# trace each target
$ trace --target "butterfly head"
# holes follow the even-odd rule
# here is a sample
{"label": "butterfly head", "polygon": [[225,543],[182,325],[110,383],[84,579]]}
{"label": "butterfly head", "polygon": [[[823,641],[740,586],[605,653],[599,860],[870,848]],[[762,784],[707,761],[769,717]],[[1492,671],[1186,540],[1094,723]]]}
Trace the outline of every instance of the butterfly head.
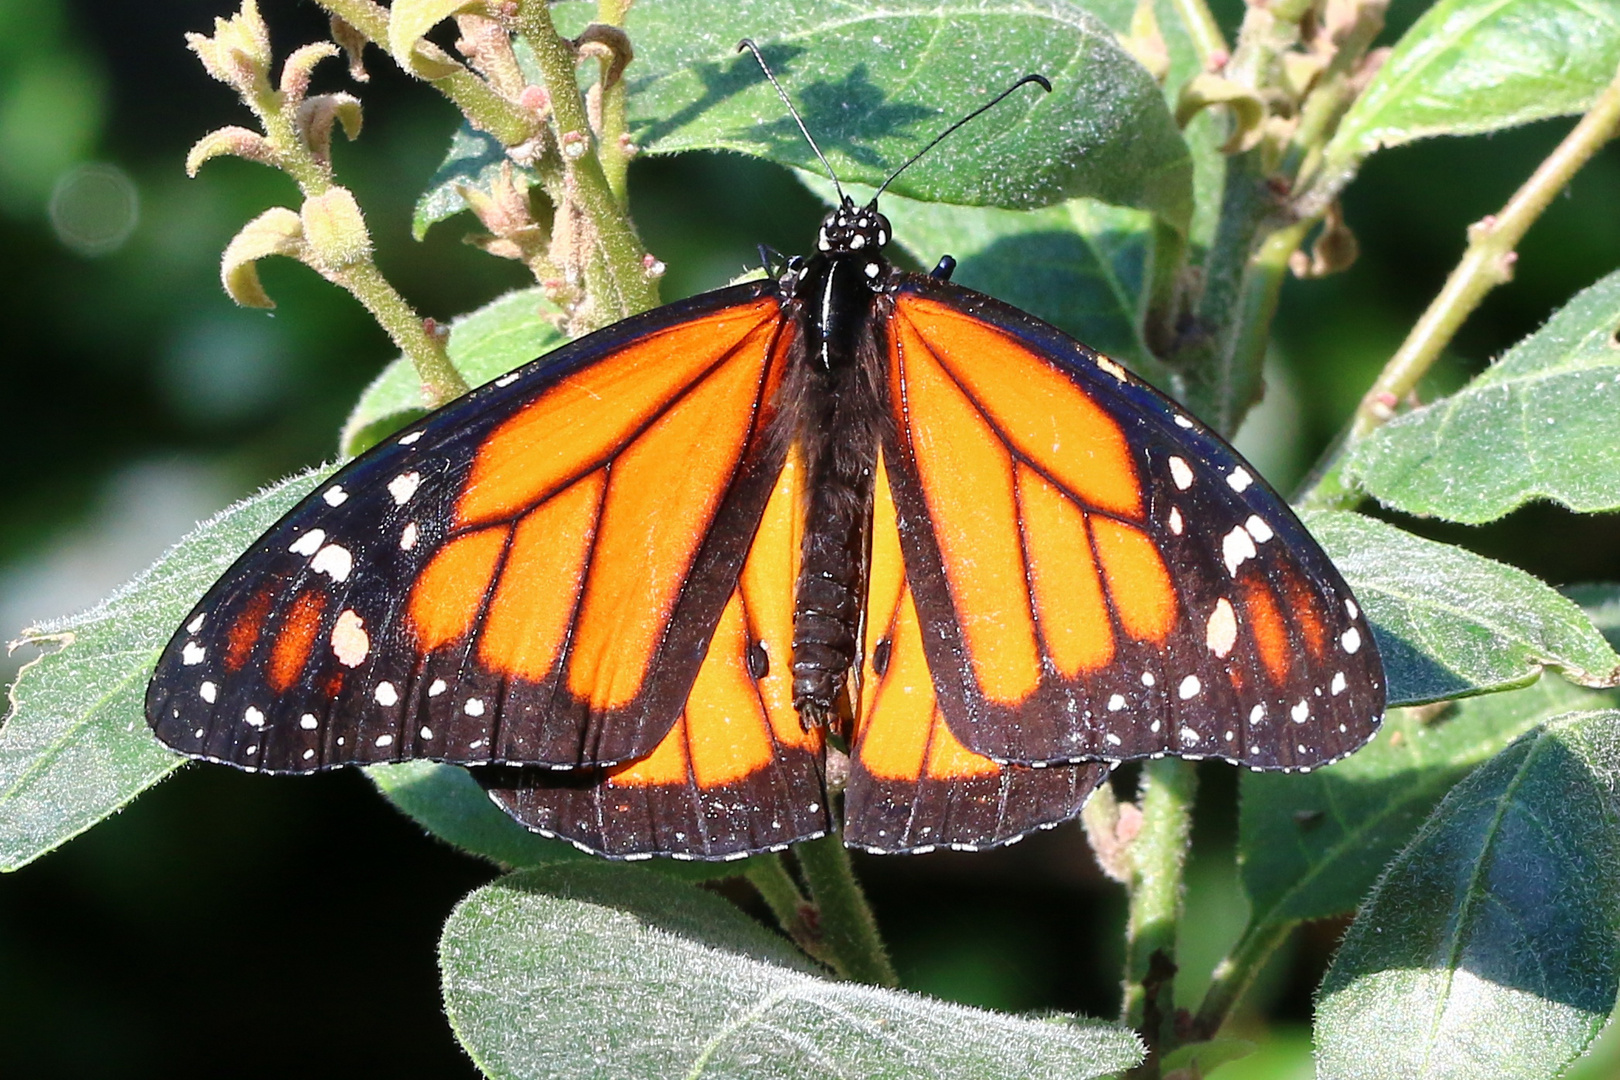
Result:
{"label": "butterfly head", "polygon": [[878,211],[875,199],[865,207],[857,207],[851,198],[845,195],[840,205],[826,215],[818,231],[817,250],[824,255],[855,253],[874,255],[882,251],[889,241],[892,233],[888,219]]}

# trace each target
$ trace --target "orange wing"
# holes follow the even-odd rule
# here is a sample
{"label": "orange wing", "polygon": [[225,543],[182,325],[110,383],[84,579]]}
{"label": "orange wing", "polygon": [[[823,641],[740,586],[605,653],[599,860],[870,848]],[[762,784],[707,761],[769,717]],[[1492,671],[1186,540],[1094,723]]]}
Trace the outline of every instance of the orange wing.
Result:
{"label": "orange wing", "polygon": [[1042,768],[998,763],[963,746],[942,716],[902,558],[900,535],[885,462],[880,460],[875,484],[868,603],[863,638],[861,687],[845,798],[846,842],[877,853],[924,852],[935,848],[982,849],[1014,840],[1033,830],[1054,826],[1074,816],[1112,767],[1104,763],[1060,764]]}
{"label": "orange wing", "polygon": [[1158,755],[1213,756],[1265,768],[1307,768],[1342,756],[1369,738],[1383,712],[1382,672],[1370,631],[1343,580],[1286,506],[1225,443],[1115,364],[1022,312],[944,283],[908,277],[886,322],[888,395],[893,428],[886,443],[907,573],[921,621],[922,643],[948,726],[968,749],[996,760],[1039,763]]}
{"label": "orange wing", "polygon": [[822,835],[831,828],[823,777],[823,731],[804,729],[792,704],[793,593],[800,558],[803,472],[796,456],[789,458],[769,502],[738,582],[721,616],[681,717],[647,757],[611,768],[560,772],[542,769],[479,769],[480,779],[500,807],[533,830],[567,839],[586,850],[613,857],[636,858],[659,854],[708,859],[734,858]]}
{"label": "orange wing", "polygon": [[648,755],[678,718],[782,464],[766,435],[793,332],[769,286],[741,286],[654,311],[577,341],[431,415],[350,464],[273,528],[205,597],[164,654],[148,694],[148,716],[161,739],[183,753],[276,771],[306,771],[341,764],[427,758],[464,763],[610,764]]}

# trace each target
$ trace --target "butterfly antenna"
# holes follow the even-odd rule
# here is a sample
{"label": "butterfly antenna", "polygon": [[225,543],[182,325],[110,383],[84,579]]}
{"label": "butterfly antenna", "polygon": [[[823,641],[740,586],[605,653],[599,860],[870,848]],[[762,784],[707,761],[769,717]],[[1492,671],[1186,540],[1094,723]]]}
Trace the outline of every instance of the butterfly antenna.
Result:
{"label": "butterfly antenna", "polygon": [[1003,91],[993,99],[951,125],[893,172],[874,193],[874,201],[903,172],[950,135],[985,112],[991,109],[1024,85],[1032,83],[1040,85],[1044,91],[1050,93],[1052,89],[1050,82],[1043,75],[1031,73],[1023,77]]}
{"label": "butterfly antenna", "polygon": [[763,57],[759,48],[752,39],[744,38],[737,47],[738,52],[746,50],[752,53],[765,75],[780,96],[783,102],[805,139],[825,168],[834,185],[841,202],[847,199],[835,173],[804,123],[789,97],[774,75]]}

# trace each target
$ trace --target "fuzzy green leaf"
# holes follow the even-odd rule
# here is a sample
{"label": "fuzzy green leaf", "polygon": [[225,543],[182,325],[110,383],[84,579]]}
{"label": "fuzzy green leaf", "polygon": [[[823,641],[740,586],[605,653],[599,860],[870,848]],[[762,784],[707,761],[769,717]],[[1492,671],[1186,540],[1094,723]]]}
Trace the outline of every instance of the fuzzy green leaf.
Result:
{"label": "fuzzy green leaf", "polygon": [[1620,658],[1573,602],[1524,572],[1456,547],[1419,538],[1378,520],[1349,512],[1315,512],[1304,516],[1307,526],[1327,551],[1365,609],[1384,661],[1390,705],[1413,704],[1505,689],[1531,682],[1548,666],[1583,686],[1613,686],[1620,678]]}
{"label": "fuzzy green leaf", "polygon": [[1255,929],[1354,911],[1370,890],[1384,866],[1402,849],[1435,806],[1458,781],[1531,728],[1571,710],[1616,706],[1620,695],[1578,688],[1553,676],[1520,690],[1465,699],[1436,716],[1415,709],[1391,712],[1374,741],[1344,761],[1306,775],[1243,773],[1238,857]]}
{"label": "fuzzy green leaf", "polygon": [[1324,172],[1331,176],[1349,174],[1365,156],[1382,147],[1442,134],[1473,134],[1499,130],[1540,119],[1585,111],[1613,78],[1620,63],[1620,0],[1440,0],[1411,26],[1341,122],[1325,153]]}
{"label": "fuzzy green leaf", "polygon": [[626,71],[633,138],[647,151],[730,150],[818,171],[821,167],[752,58],[735,52],[742,37],[755,38],[842,180],[875,185],[942,130],[1030,71],[1051,77],[1054,93],[1027,88],[975,121],[964,136],[944,142],[897,181],[893,191],[926,201],[1028,208],[1082,196],[1153,211],[1184,231],[1192,208],[1192,165],[1159,87],[1099,20],[1072,5],[1026,1],[988,7],[974,0],[906,0],[877,7],[851,1],[808,5],[791,0],[699,0],[636,5],[627,23],[638,56]]}
{"label": "fuzzy green leaf", "polygon": [[[514,291],[452,321],[446,349],[452,363],[473,388],[528,362],[560,345],[566,339],[549,316],[555,310],[538,287]],[[417,373],[408,358],[400,357],[391,362],[363,393],[344,426],[339,443],[345,456],[354,456],[428,412]]]}
{"label": "fuzzy green leaf", "polygon": [[317,469],[282,482],[227,509],[186,536],[152,566],[90,611],[25,630],[20,641],[48,650],[25,667],[11,690],[12,710],[0,732],[0,870],[13,870],[48,852],[108,816],[184,762],[152,737],[143,714],[146,686],[159,652],[199,597],[249,544],[330,472]]}
{"label": "fuzzy green leaf", "polygon": [[[508,869],[540,867],[563,862],[582,862],[594,859],[567,842],[531,832],[497,807],[465,768],[426,761],[414,761],[366,768],[368,776],[394,805],[437,839]],[[682,880],[697,881],[743,876],[753,863],[752,859],[714,862],[651,858],[637,865]],[[776,858],[773,854],[753,858]]]}
{"label": "fuzzy green leaf", "polygon": [[1540,330],[1514,347],[1459,392],[1390,422],[1360,444],[1347,463],[1346,474],[1386,504],[1410,513],[1474,524],[1496,519],[1534,498],[1549,498],[1581,513],[1620,509],[1620,348],[1614,336],[1620,325],[1620,275],[1618,271],[1577,295]]}
{"label": "fuzzy green leaf", "polygon": [[484,1074],[497,1080],[604,1077],[769,1080],[774,1078],[991,1076],[1094,1077],[1129,1067],[1141,1058],[1135,1034],[1109,1024],[1065,1018],[1027,1019],[962,1007],[914,995],[824,979],[786,943],[713,894],[628,868],[593,863],[514,875],[475,892],[459,905],[446,924],[440,950],[448,1014],[457,1035]]}
{"label": "fuzzy green leaf", "polygon": [[1319,1078],[1549,1080],[1582,1053],[1610,1016],[1620,984],[1615,943],[1620,937],[1620,712],[1610,710],[1569,715],[1523,737],[1453,789],[1387,872],[1350,930],[1319,995],[1316,1028]]}

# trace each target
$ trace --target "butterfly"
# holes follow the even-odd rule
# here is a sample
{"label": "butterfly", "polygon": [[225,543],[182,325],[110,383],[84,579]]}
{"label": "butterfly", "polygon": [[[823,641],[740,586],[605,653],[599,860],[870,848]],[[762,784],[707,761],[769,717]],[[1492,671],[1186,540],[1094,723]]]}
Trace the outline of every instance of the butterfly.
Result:
{"label": "butterfly", "polygon": [[897,270],[884,255],[893,233],[884,214],[841,193],[807,256],[784,260],[766,277],[656,308],[579,339],[442,407],[345,465],[261,537],[200,600],[162,654],[146,694],[147,719],[161,742],[191,757],[280,774],[425,758],[469,767],[498,806],[527,827],[608,857],[736,858],[833,832],[840,787],[844,843],[880,853],[991,847],[1072,818],[1117,762],[1154,756],[1216,757],[1255,768],[1306,770],[1347,755],[1375,732],[1384,708],[1383,673],[1369,625],[1346,584],[1285,503],[1228,443],[1122,366],[1027,313],[953,284],[948,256],[930,275]]}

